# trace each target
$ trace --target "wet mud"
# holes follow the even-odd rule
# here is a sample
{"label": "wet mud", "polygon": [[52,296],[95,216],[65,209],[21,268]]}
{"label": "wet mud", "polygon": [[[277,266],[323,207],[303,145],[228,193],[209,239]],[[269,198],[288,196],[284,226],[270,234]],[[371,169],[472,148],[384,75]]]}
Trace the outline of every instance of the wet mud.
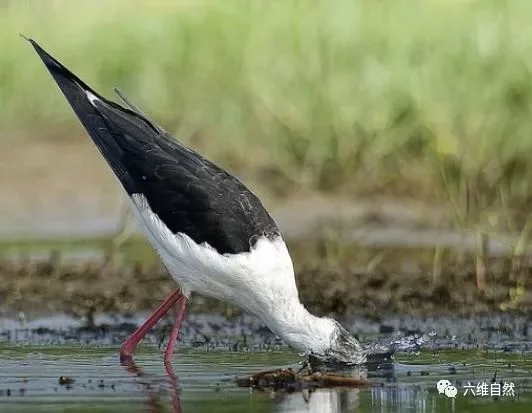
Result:
{"label": "wet mud", "polygon": [[[523,269],[518,281],[508,277],[508,270],[501,265],[501,269],[495,269],[488,274],[489,281],[485,289],[478,289],[476,279],[477,275],[474,267],[448,268],[435,281],[429,272],[406,272],[399,269],[380,270],[371,272],[354,269],[322,268],[310,269],[299,274],[300,293],[307,305],[317,311],[339,314],[347,314],[354,311],[369,315],[376,315],[384,313],[406,313],[420,316],[440,314],[456,314],[465,315],[505,310],[526,313],[532,309],[532,268]],[[513,293],[518,288],[519,296]]]}

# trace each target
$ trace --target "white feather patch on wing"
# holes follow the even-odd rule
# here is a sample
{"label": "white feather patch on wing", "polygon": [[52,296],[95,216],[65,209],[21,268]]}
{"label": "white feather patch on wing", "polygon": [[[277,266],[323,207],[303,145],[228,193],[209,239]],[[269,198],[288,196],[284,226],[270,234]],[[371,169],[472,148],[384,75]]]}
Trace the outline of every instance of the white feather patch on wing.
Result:
{"label": "white feather patch on wing", "polygon": [[95,102],[100,100],[99,98],[89,91],[87,90],[86,89],[85,93],[87,97],[87,98],[93,106],[95,106]]}

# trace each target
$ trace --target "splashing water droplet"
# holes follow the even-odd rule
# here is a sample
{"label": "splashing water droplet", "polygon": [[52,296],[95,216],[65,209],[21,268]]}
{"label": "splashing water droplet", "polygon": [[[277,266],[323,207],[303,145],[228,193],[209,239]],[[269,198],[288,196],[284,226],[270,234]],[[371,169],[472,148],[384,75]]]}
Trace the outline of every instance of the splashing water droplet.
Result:
{"label": "splashing water droplet", "polygon": [[431,332],[431,333],[420,335],[416,334],[403,337],[398,337],[386,342],[376,342],[365,344],[365,351],[369,354],[390,353],[394,353],[398,351],[412,351],[415,355],[419,355],[421,347],[428,342],[432,340],[436,333]]}

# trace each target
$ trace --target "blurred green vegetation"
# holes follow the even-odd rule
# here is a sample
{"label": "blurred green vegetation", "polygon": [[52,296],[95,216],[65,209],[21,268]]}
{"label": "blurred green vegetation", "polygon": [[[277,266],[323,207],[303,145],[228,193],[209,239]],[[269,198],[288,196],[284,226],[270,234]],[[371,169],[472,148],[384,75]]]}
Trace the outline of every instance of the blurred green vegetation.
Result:
{"label": "blurred green vegetation", "polygon": [[459,223],[467,226],[489,222],[489,211],[504,211],[507,224],[518,229],[526,224],[532,191],[532,117],[530,111],[532,99],[532,3],[528,0],[451,0],[223,1],[115,1],[71,2],[63,0],[5,2],[0,17],[0,139],[16,139],[26,135],[38,140],[44,124],[47,135],[56,136],[80,129],[74,116],[32,50],[17,34],[31,36],[97,90],[110,97],[112,87],[117,86],[159,123],[187,143],[236,172],[251,171],[287,191],[297,188],[411,196],[450,204]]}

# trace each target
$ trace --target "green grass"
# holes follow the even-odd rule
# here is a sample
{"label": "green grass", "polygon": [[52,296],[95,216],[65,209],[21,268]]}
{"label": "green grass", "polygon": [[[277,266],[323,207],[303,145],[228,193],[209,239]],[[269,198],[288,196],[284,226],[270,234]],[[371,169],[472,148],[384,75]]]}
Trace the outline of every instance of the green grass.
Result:
{"label": "green grass", "polygon": [[163,2],[75,2],[71,1],[9,2],[0,17],[0,128],[2,139],[17,139],[26,132],[36,140],[44,125],[47,135],[64,135],[66,129],[79,131],[75,118],[32,49],[18,35],[19,31],[37,40],[96,89],[109,96],[114,85],[120,88],[163,126],[189,144],[238,173],[251,173],[289,189],[345,190],[349,193],[398,194],[449,203],[466,224],[487,222],[487,211],[500,210],[521,226],[525,222],[532,186],[532,170],[529,159],[532,149],[532,77],[530,71],[532,63],[532,3],[528,0],[471,0],[453,1],[435,0],[239,1]]}
{"label": "green grass", "polygon": [[116,248],[113,248],[111,237],[77,238],[73,237],[53,239],[31,239],[9,240],[0,240],[0,259],[8,255],[31,258],[34,255],[40,253],[52,256],[54,254],[59,253],[58,259],[63,254],[73,253],[94,252],[95,256],[111,254],[120,254],[122,262],[132,263],[141,261],[146,264],[150,264],[158,261],[157,255],[144,236],[131,235],[123,244]]}

